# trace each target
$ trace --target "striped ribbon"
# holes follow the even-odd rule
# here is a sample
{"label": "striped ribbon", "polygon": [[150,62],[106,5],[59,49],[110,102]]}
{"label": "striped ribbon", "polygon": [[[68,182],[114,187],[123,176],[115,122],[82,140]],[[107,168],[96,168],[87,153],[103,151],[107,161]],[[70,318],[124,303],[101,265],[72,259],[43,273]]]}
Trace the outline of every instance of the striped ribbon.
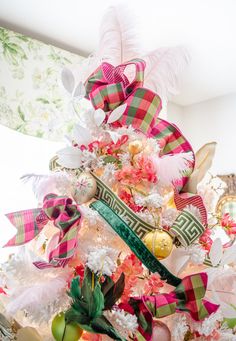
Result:
{"label": "striped ribbon", "polygon": [[35,262],[34,264],[39,268],[65,266],[73,255],[77,246],[77,235],[81,218],[81,214],[77,205],[74,205],[72,199],[64,196],[58,196],[54,194],[48,194],[44,199],[43,207],[34,209],[26,210],[10,213],[6,215],[9,220],[17,229],[17,234],[4,246],[18,246],[26,243],[35,238],[49,221],[53,221],[54,225],[59,229],[60,233],[58,243],[55,249],[51,250],[48,257],[50,263],[44,262]]}

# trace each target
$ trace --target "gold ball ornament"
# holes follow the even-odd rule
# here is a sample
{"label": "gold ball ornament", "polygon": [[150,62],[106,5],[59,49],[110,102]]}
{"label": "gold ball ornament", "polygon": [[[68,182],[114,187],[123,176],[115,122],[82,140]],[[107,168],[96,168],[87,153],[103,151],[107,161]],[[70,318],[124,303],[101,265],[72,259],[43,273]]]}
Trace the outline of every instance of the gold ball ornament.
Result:
{"label": "gold ball ornament", "polygon": [[157,229],[150,232],[145,235],[143,241],[144,243],[151,253],[155,255],[155,257],[161,260],[169,256],[172,250],[173,246],[173,240],[171,236],[165,231]]}
{"label": "gold ball ornament", "polygon": [[52,326],[51,328],[53,336],[56,341],[78,341],[80,338],[83,332],[83,330],[79,327],[77,323],[73,322],[72,322],[68,324],[65,323],[65,313],[61,312],[55,316],[52,322]]}
{"label": "gold ball ornament", "polygon": [[138,140],[133,140],[135,141],[130,142],[128,146],[128,151],[129,149],[130,154],[135,155],[139,153],[143,150],[143,145],[142,141]]}
{"label": "gold ball ornament", "polygon": [[75,189],[73,195],[74,200],[79,204],[81,204],[85,203],[89,201],[95,196],[97,188],[97,184],[95,179],[90,173],[86,172],[82,172],[78,177],[75,185]]}

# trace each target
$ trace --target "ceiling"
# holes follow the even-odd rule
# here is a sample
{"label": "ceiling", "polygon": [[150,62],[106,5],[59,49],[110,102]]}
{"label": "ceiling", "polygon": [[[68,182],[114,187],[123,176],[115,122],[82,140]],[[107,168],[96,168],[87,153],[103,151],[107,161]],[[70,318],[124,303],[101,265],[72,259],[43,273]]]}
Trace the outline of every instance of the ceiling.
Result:
{"label": "ceiling", "polygon": [[[142,1],[130,0],[122,4],[132,11],[133,15],[137,22],[137,29],[142,45],[147,49],[152,50],[162,46],[169,46],[184,45],[189,49],[191,56],[191,62],[184,74],[183,80],[179,95],[175,96],[172,101],[183,106],[189,105],[230,93],[236,93],[236,41],[235,37],[236,31],[236,0],[230,0],[148,0]],[[74,0],[42,0],[38,1],[26,0],[0,0],[0,25],[17,31],[41,40],[83,55],[87,55],[97,48],[99,24],[107,7],[116,4],[120,4],[120,1],[110,0],[92,0],[88,1]]]}

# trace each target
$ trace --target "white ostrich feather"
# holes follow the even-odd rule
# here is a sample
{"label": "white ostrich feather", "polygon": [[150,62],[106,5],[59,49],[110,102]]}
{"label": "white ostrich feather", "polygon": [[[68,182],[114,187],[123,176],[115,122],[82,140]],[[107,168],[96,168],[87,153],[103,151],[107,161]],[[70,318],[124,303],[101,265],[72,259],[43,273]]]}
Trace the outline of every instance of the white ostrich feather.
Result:
{"label": "white ostrich feather", "polygon": [[[14,294],[11,298],[11,300],[7,306],[6,309],[8,313],[13,315],[19,310],[25,309],[30,310],[33,306],[39,308],[48,305],[55,300],[56,300],[59,295],[64,292],[67,285],[67,278],[64,276],[60,276],[55,278],[45,278],[43,282],[41,278],[40,282],[36,281],[25,286],[21,286],[14,290]],[[40,272],[37,277],[41,277]]]}
{"label": "white ostrich feather", "polygon": [[188,167],[188,163],[193,161],[193,156],[192,152],[188,152],[186,153],[181,153],[174,155],[167,155],[160,157],[152,157],[153,162],[156,168],[157,175],[159,180],[162,185],[170,185],[172,181],[176,180],[180,178],[181,178],[183,171],[187,169]]}
{"label": "white ostrich feather", "polygon": [[178,92],[179,82],[179,78],[182,73],[189,62],[190,58],[187,50],[183,47],[173,47],[171,48],[160,48],[147,54],[147,55],[143,57],[146,63],[146,68],[145,72],[144,83],[145,87],[150,89],[157,93],[161,97],[163,101],[167,101],[170,96],[175,94]]}
{"label": "white ostrich feather", "polygon": [[98,59],[109,62],[115,66],[135,58],[140,55],[139,44],[135,33],[134,26],[132,19],[132,15],[127,14],[127,9],[124,7],[117,6],[115,7],[110,7],[105,14],[102,21],[100,28],[100,39],[99,46],[97,54]]}
{"label": "white ostrich feather", "polygon": [[52,312],[55,310],[59,309],[60,305],[68,304],[69,300],[66,295],[67,283],[70,276],[71,276],[69,268],[60,269],[56,268],[52,268],[40,270],[31,263],[40,259],[24,246],[18,249],[18,253],[12,256],[7,263],[2,264],[2,277],[5,277],[5,283],[8,288],[8,294],[5,300],[5,307],[7,312],[14,315],[19,311],[26,309],[33,318],[42,314],[40,318],[43,320],[48,313],[51,318],[50,310]]}
{"label": "white ostrich feather", "polygon": [[35,195],[39,202],[42,202],[45,195],[49,193],[53,193],[62,195],[69,194],[71,189],[72,183],[71,177],[65,172],[53,172],[55,173],[43,174],[38,174],[32,173],[26,174],[21,177],[22,182],[31,182],[33,191]]}

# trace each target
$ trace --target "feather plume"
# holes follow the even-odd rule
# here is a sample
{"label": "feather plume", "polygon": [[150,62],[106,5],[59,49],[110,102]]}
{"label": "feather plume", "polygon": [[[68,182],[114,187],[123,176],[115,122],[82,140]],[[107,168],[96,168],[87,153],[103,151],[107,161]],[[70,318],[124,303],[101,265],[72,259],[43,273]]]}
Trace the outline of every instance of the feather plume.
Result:
{"label": "feather plume", "polygon": [[163,102],[167,102],[168,98],[178,92],[179,82],[179,78],[181,74],[184,70],[189,62],[190,58],[187,50],[183,47],[175,47],[171,48],[160,48],[156,50],[151,52],[142,58],[146,61],[145,79],[144,85],[158,94],[162,98]]}
{"label": "feather plume", "polygon": [[162,185],[170,185],[172,181],[176,180],[180,178],[181,178],[183,172],[188,166],[189,162],[193,162],[193,156],[192,152],[187,152],[189,153],[181,153],[173,155],[167,155],[160,157],[153,157],[152,159],[154,164],[156,168],[157,175]]}
{"label": "feather plume", "polygon": [[195,156],[195,167],[193,172],[190,177],[188,182],[184,188],[184,191],[187,192],[193,193],[197,193],[197,186],[204,177],[206,173],[210,168],[212,164],[215,153],[216,146],[216,142],[211,142],[202,146],[197,152]]}
{"label": "feather plume", "polygon": [[98,59],[109,62],[115,66],[132,59],[140,55],[140,51],[137,37],[136,36],[132,19],[133,15],[128,13],[126,8],[117,6],[115,7],[110,7],[105,14],[102,20],[100,31],[100,39],[99,46],[97,54]]}
{"label": "feather plume", "polygon": [[[27,285],[21,286],[15,290],[14,289],[14,294],[11,301],[7,306],[7,311],[9,314],[13,314],[20,310],[26,309],[29,310],[32,306],[39,308],[48,304],[56,299],[65,289],[67,285],[66,278],[61,277],[51,278],[50,277],[39,283],[38,284],[38,279],[35,283],[31,283]],[[41,277],[41,273],[37,275]]]}
{"label": "feather plume", "polygon": [[62,195],[70,194],[71,191],[72,181],[71,177],[65,172],[55,172],[57,173],[47,174],[36,174],[32,173],[23,175],[21,178],[22,181],[26,183],[30,181],[32,185],[32,189],[37,199],[40,203],[42,202],[45,195],[49,193],[53,193],[57,194]]}
{"label": "feather plume", "polygon": [[5,278],[5,284],[8,288],[8,294],[5,299],[5,305],[7,313],[15,315],[19,311],[26,309],[29,313],[29,317],[33,319],[34,317],[38,316],[38,322],[41,320],[50,318],[55,309],[57,311],[69,303],[66,293],[68,279],[71,275],[71,271],[69,268],[59,269],[52,268],[43,270],[40,270],[31,263],[40,259],[40,258],[24,247],[18,248],[18,253],[12,256],[7,263],[2,265],[2,274]]}

